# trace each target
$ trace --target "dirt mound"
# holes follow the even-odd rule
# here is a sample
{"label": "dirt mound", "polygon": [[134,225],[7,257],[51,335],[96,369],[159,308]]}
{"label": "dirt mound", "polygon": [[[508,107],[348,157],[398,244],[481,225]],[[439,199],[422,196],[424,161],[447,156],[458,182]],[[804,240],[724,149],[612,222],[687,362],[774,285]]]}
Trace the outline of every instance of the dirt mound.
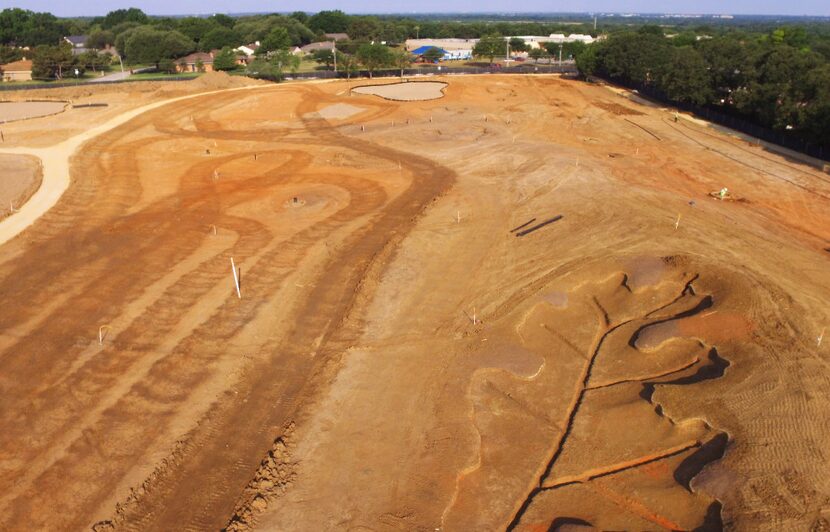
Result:
{"label": "dirt mound", "polygon": [[190,82],[190,85],[195,88],[202,88],[210,90],[218,90],[228,88],[240,87],[252,85],[265,84],[266,82],[242,76],[231,76],[224,72],[211,72],[203,75]]}
{"label": "dirt mound", "polygon": [[198,92],[205,92],[256,85],[267,84],[267,82],[243,76],[231,76],[224,72],[210,72],[189,81],[164,83],[155,93],[157,97],[171,97]]}

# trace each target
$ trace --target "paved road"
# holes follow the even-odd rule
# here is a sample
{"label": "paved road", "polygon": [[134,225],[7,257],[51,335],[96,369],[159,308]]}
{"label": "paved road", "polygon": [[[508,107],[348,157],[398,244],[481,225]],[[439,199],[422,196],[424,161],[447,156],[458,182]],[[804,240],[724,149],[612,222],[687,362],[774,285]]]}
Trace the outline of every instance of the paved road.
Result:
{"label": "paved road", "polygon": [[119,81],[127,78],[132,74],[128,69],[123,72],[120,71],[109,74],[95,78],[89,81],[91,83],[103,82],[114,81]]}

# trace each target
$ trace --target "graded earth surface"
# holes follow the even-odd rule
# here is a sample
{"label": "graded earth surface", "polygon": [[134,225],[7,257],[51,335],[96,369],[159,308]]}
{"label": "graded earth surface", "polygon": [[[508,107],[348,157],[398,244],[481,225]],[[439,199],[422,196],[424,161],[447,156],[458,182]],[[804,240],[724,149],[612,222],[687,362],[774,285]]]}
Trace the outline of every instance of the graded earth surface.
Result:
{"label": "graded earth surface", "polygon": [[[405,103],[352,91],[370,80],[269,85],[209,74],[194,82],[131,84],[50,91],[49,98],[107,104],[4,125],[4,150],[44,149],[83,139],[77,151],[52,157],[64,161],[71,181],[57,203],[0,248],[0,530],[579,530],[826,530],[830,520],[830,318],[830,175],[605,87],[545,76],[452,76],[438,99]],[[78,136],[131,110],[189,95],[139,114],[88,140]],[[710,194],[728,188],[724,201]]]}

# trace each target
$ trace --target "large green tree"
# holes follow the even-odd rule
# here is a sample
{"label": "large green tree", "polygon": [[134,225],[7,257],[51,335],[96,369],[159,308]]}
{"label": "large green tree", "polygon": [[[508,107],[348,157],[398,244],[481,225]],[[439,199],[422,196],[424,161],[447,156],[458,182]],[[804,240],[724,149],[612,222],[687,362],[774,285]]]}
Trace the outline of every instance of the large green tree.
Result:
{"label": "large green tree", "polygon": [[215,70],[224,71],[228,71],[235,70],[238,66],[236,60],[236,54],[231,47],[223,47],[214,57],[214,61],[213,66]]}
{"label": "large green tree", "polygon": [[391,65],[393,60],[391,51],[387,46],[377,43],[371,44],[367,43],[358,47],[356,54],[358,61],[365,67],[369,74],[370,78],[373,77],[374,71]]}
{"label": "large green tree", "polygon": [[403,48],[399,48],[392,51],[392,64],[400,70],[400,77],[402,78],[404,74],[404,70],[410,67],[413,60],[412,54]]}
{"label": "large green tree", "polygon": [[39,45],[32,50],[32,77],[36,79],[60,79],[73,73],[72,69],[76,66],[76,59],[72,54],[71,48],[68,44],[57,46]]}
{"label": "large green tree", "polygon": [[492,64],[496,56],[506,53],[506,43],[503,37],[497,34],[493,33],[484,36],[477,42],[473,49],[473,54],[476,56],[488,58],[490,64]]}
{"label": "large green tree", "polygon": [[216,49],[221,49],[227,46],[234,48],[247,43],[243,43],[239,35],[235,30],[221,26],[213,29],[203,36],[199,44],[200,48],[205,52]]}
{"label": "large green tree", "polygon": [[350,19],[346,14],[339,10],[334,10],[330,11],[321,11],[310,17],[308,23],[308,27],[315,32],[332,33],[346,32],[350,23]]}
{"label": "large green tree", "polygon": [[670,99],[680,102],[687,102],[699,105],[703,105],[709,101],[712,95],[711,84],[707,66],[701,54],[691,47],[683,47],[671,49],[671,59],[667,64],[658,81],[660,88]]}
{"label": "large green tree", "polygon": [[109,29],[125,22],[133,22],[141,25],[149,23],[149,19],[144,12],[137,8],[130,8],[126,9],[120,9],[109,12],[104,18],[101,23],[102,28]]}
{"label": "large green tree", "polygon": [[132,30],[125,43],[125,56],[133,63],[149,63],[157,65],[161,59],[174,59],[188,54],[196,50],[196,44],[189,38],[177,31],[170,31],[156,30],[145,26]]}
{"label": "large green tree", "polygon": [[282,27],[276,27],[261,41],[261,44],[257,51],[257,54],[268,54],[283,49],[287,49],[291,44],[291,39],[286,29]]}

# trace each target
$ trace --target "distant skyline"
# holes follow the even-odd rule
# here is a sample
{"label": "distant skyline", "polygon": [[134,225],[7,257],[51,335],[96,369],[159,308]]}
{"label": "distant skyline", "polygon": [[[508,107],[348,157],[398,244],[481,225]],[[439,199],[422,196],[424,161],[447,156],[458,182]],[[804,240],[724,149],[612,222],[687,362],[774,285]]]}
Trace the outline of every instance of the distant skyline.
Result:
{"label": "distant skyline", "polygon": [[830,16],[830,0],[803,0],[786,2],[781,0],[680,0],[659,2],[655,0],[579,0],[556,4],[543,0],[527,0],[521,4],[521,11],[505,11],[506,4],[502,1],[488,0],[420,0],[415,11],[410,3],[380,3],[375,0],[309,0],[305,2],[271,2],[259,0],[236,0],[232,2],[225,0],[90,0],[74,2],[47,0],[0,0],[0,8],[17,7],[34,11],[47,11],[59,16],[98,16],[119,8],[136,7],[151,15],[180,15],[195,14],[302,11],[314,12],[336,8],[354,14],[371,13],[461,13],[494,12],[513,13],[580,12],[702,14],[820,16]]}

